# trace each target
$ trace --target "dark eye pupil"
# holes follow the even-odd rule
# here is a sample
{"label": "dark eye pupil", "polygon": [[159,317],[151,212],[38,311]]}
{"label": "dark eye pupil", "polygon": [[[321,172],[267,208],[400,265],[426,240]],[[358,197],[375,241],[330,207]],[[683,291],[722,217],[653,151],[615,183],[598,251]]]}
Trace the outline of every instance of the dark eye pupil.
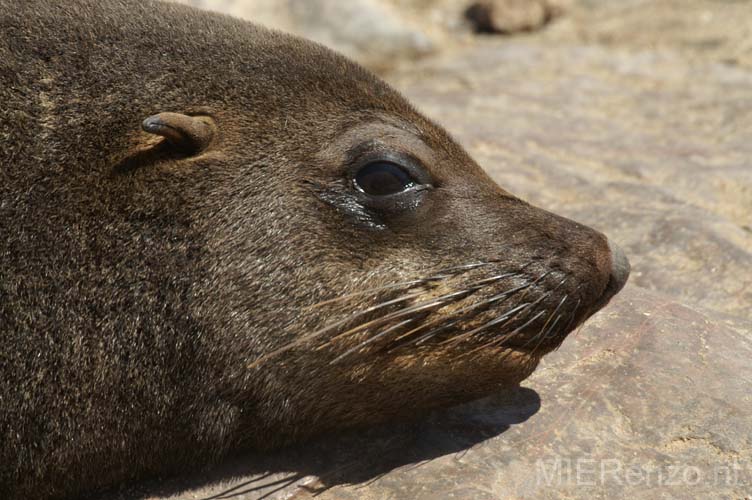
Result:
{"label": "dark eye pupil", "polygon": [[415,184],[415,181],[402,168],[395,164],[387,162],[373,162],[366,165],[359,170],[355,177],[355,181],[358,187],[364,192],[370,195],[377,196],[383,196],[398,193]]}

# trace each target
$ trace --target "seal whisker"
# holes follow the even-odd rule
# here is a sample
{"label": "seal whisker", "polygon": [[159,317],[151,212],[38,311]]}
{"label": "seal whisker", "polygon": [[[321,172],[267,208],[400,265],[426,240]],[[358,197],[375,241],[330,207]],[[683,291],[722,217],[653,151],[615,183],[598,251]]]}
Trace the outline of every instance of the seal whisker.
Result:
{"label": "seal whisker", "polygon": [[[467,306],[454,312],[454,316],[458,316],[474,310],[480,309],[500,300],[505,299],[517,292],[522,290],[527,289],[541,280],[549,273],[548,272],[534,280],[486,299],[478,303]],[[457,319],[449,323],[418,337],[414,343],[417,345],[424,342],[430,338],[459,322],[461,318]],[[424,328],[441,322],[445,318],[438,318],[403,334],[400,338],[407,337]],[[450,339],[446,342],[458,342],[468,337],[470,333],[466,332],[452,339]],[[548,293],[542,297],[535,301],[533,305],[537,303],[548,295]],[[531,263],[527,263],[523,268],[528,266]],[[519,275],[522,273],[515,273],[512,275]],[[523,296],[522,299],[526,296],[527,291]]]}
{"label": "seal whisker", "polygon": [[286,352],[294,347],[320,336],[330,332],[351,322],[355,319],[363,316],[378,310],[422,295],[422,292],[414,292],[370,307],[355,314],[299,338],[294,341],[284,345],[261,356],[247,366],[249,369],[254,368],[263,362],[279,354]]}
{"label": "seal whisker", "polygon": [[[568,299],[568,295],[565,294],[542,327],[540,332],[532,338],[534,339],[541,335],[544,337],[549,333],[550,329],[548,327],[550,322],[554,315],[556,315],[562,306]],[[553,325],[550,326],[553,327]],[[545,329],[545,334],[544,332]]]}
{"label": "seal whisker", "polygon": [[499,338],[495,338],[479,347],[461,355],[460,358],[471,354],[489,347],[492,347],[498,344],[502,344],[505,340],[518,333],[531,324],[546,313],[546,310],[544,309],[526,321],[526,322],[507,334],[504,335]]}
{"label": "seal whisker", "polygon": [[409,307],[401,309],[382,317],[377,318],[357,326],[332,338],[329,342],[335,341],[339,338],[344,337],[356,332],[370,327],[377,326],[395,319],[398,319],[407,315],[423,311],[442,306],[449,302],[451,302],[458,297],[464,297],[482,288],[482,286],[477,286],[463,290],[446,294],[424,302],[419,303]]}
{"label": "seal whisker", "polygon": [[581,304],[581,299],[578,299],[576,304],[572,311],[570,319],[564,329],[565,331],[569,331],[570,327],[575,319],[577,314],[577,312]]}
{"label": "seal whisker", "polygon": [[513,273],[505,273],[497,275],[482,279],[478,281],[474,282],[469,285],[470,287],[480,285],[487,285],[501,280],[506,278],[519,276],[522,274],[519,272],[515,272]]}
{"label": "seal whisker", "polygon": [[491,260],[487,261],[467,264],[439,270],[428,277],[412,280],[376,287],[366,290],[359,291],[322,301],[304,308],[304,310],[311,310],[322,306],[356,297],[375,293],[396,288],[405,287],[411,287],[415,285],[419,285],[442,280],[450,277],[458,272],[471,270],[495,263],[498,260]]}
{"label": "seal whisker", "polygon": [[[332,331],[351,322],[355,319],[378,310],[422,295],[422,292],[414,292],[370,307],[351,316],[298,339],[260,357],[247,367],[253,368],[272,357],[285,352],[298,345]],[[482,288],[485,284],[479,284],[458,292],[454,292],[437,297],[429,301],[417,304],[411,307],[401,309],[391,314],[366,322],[336,336],[323,345],[316,348],[319,350],[337,339],[372,326],[377,326],[391,320],[429,308],[441,305],[449,299],[468,295]],[[489,263],[476,263],[452,268],[466,270],[480,267]],[[499,275],[493,278],[498,280],[508,276]]]}
{"label": "seal whisker", "polygon": [[[581,304],[581,299],[578,299],[575,306],[570,314],[570,318],[569,320],[563,329],[563,332],[566,333],[570,332],[570,328],[577,315],[577,312]],[[553,350],[557,350],[562,344],[564,339],[562,336],[561,342],[557,343]]]}
{"label": "seal whisker", "polygon": [[[445,344],[457,344],[493,326],[498,326],[503,327],[510,321],[511,321],[520,314],[526,312],[534,307],[538,301],[542,300],[542,298],[534,302],[528,303],[524,303],[518,306],[516,311],[510,311],[514,313],[510,317],[509,313],[505,313],[499,317],[481,326],[470,331],[465,332],[443,342]],[[500,325],[493,323],[497,321],[506,320]]]}
{"label": "seal whisker", "polygon": [[410,323],[415,321],[417,318],[410,318],[400,322],[386,329],[355,346],[331,361],[330,364],[334,364],[340,361],[349,355],[361,349],[366,346],[371,344]]}
{"label": "seal whisker", "polygon": [[533,338],[540,337],[539,341],[538,342],[532,350],[531,355],[535,354],[535,353],[545,340],[547,336],[549,331],[552,330],[561,318],[561,314],[557,315],[554,321],[552,322],[550,327],[545,334],[541,335],[540,334]]}
{"label": "seal whisker", "polygon": [[431,277],[424,279],[419,279],[413,280],[377,287],[370,289],[351,293],[322,301],[302,308],[303,311],[309,311],[323,306],[361,296],[380,292],[397,288],[410,287],[417,285],[424,284],[431,281]]}
{"label": "seal whisker", "polygon": [[[506,297],[504,295],[508,295],[530,285],[529,284],[498,295],[489,299],[484,300],[478,303],[463,307],[453,312],[453,315],[458,316],[489,305],[494,302]],[[421,330],[436,324],[443,322],[446,318],[440,317],[420,325],[396,338],[395,341],[408,337]],[[486,285],[500,280],[504,278],[520,276],[522,273],[506,273],[504,274],[495,276],[472,283],[469,287],[474,288],[481,285]],[[460,318],[431,332],[432,334],[442,331],[458,322]],[[425,340],[424,336],[419,337]],[[417,340],[415,343],[418,344]]]}
{"label": "seal whisker", "polygon": [[[469,337],[505,321],[518,312],[525,309],[529,308],[533,303],[524,303],[519,305],[508,311],[502,315],[497,317],[478,327],[462,334],[462,337]],[[457,339],[452,339],[453,342]]]}
{"label": "seal whisker", "polygon": [[[527,283],[526,285],[522,286],[516,288],[502,293],[488,299],[491,302],[512,294],[518,291],[525,289],[525,292],[522,296],[520,300],[524,300],[528,293],[531,288],[542,280],[547,276],[553,272],[553,270],[549,270],[549,271],[543,274],[531,282]],[[566,279],[566,278],[557,285],[557,289]]]}
{"label": "seal whisker", "polygon": [[[390,314],[359,325],[345,332],[337,334],[315,350],[320,350],[338,339],[369,327],[380,325],[408,314],[420,312],[424,309],[442,305],[450,299],[463,298],[481,289],[489,284],[503,279],[520,275],[520,271],[512,273],[504,273],[479,280],[473,283],[463,290],[454,292],[437,297],[429,301],[396,311]],[[329,332],[338,327],[346,324],[356,318],[380,308],[423,295],[419,291],[379,304],[336,323],[330,327],[300,339],[296,342],[308,340],[314,337]],[[468,264],[451,268],[447,271],[464,271],[479,268],[494,261]],[[537,280],[495,296],[492,300],[498,300],[535,283]],[[421,325],[394,340],[398,340],[420,330],[426,325]],[[439,275],[425,279],[425,281],[437,279]],[[532,262],[528,262],[521,269],[526,268]],[[466,310],[473,308],[469,306]]]}
{"label": "seal whisker", "polygon": [[[527,327],[544,314],[545,310],[543,310],[512,331],[504,335],[500,339],[495,339],[491,342],[484,345],[484,347],[488,347],[498,343],[502,343]],[[553,288],[533,302],[528,304],[526,308],[521,311],[519,311],[517,315],[535,307],[536,305],[544,300],[564,284],[569,278],[565,277]],[[561,306],[567,299],[567,294],[565,296],[549,317],[549,318],[542,328],[545,328],[551,318],[559,310]],[[528,345],[530,341],[521,347],[523,348]],[[532,340],[534,340],[539,335],[535,335]],[[461,337],[467,337],[464,333]],[[478,351],[476,349],[470,352]],[[513,317],[508,320],[511,321]]]}
{"label": "seal whisker", "polygon": [[[423,343],[438,334],[452,327],[461,321],[461,317],[457,319],[452,321],[447,324],[435,329],[431,330],[427,333],[420,336],[414,342],[415,345],[419,345]],[[439,320],[433,322],[433,324],[440,322]],[[417,331],[417,329],[413,331]]]}
{"label": "seal whisker", "polygon": [[[531,303],[522,304],[526,306],[526,307],[517,313],[525,312],[529,309],[533,308],[544,300],[549,296],[557,289],[567,281],[567,278],[562,279],[554,289],[550,290]],[[459,335],[454,338],[446,341],[452,343],[457,343],[473,335],[475,335],[486,326],[496,326],[487,324],[474,330]],[[534,284],[541,280],[545,275],[545,274],[532,282],[531,281],[530,285]],[[527,295],[527,289],[521,298],[522,301]],[[511,322],[512,318],[509,318]],[[495,298],[492,297],[490,300]]]}
{"label": "seal whisker", "polygon": [[[401,316],[411,313],[420,311],[423,306],[427,307],[433,305],[443,305],[445,299],[463,298],[472,293],[481,289],[487,285],[510,277],[518,276],[522,273],[515,272],[513,273],[504,273],[479,280],[470,284],[465,289],[440,296],[427,302],[421,304],[417,304],[412,308],[408,308],[396,311],[390,315],[376,319],[335,336],[323,345],[316,348],[319,350],[339,338],[353,333],[369,326],[374,326],[374,323],[384,323]],[[424,323],[393,340],[397,341],[412,334],[426,326]],[[478,264],[462,266],[464,269],[477,268]],[[525,287],[522,286],[508,292],[511,293]],[[434,324],[442,320],[442,317],[430,323]],[[388,329],[390,333],[397,329]],[[442,301],[442,304],[438,304],[437,301]],[[383,332],[377,335],[381,337]],[[470,307],[464,309],[470,309]]]}
{"label": "seal whisker", "polygon": [[[532,350],[531,355],[535,353],[535,352],[558,322],[562,315],[557,315],[557,313],[568,298],[566,294],[549,316],[548,318],[541,328],[540,332],[531,338],[520,347],[524,349],[538,338],[538,342]],[[551,320],[556,314],[556,319],[550,324]]]}

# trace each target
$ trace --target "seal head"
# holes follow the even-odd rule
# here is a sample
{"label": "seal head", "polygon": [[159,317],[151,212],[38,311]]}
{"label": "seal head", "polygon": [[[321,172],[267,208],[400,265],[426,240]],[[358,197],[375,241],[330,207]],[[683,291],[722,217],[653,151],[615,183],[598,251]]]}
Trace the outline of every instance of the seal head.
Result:
{"label": "seal head", "polygon": [[242,448],[268,448],[323,432],[405,416],[482,396],[528,377],[542,355],[558,346],[569,332],[606,303],[627,280],[628,263],[600,232],[531,206],[495,184],[443,129],[421,115],[394,90],[359,66],[319,45],[234,19],[160,2],[74,0],[59,6],[39,0],[18,3],[0,0],[0,102],[0,134],[5,140],[0,156],[0,433],[1,491],[6,499],[74,496],[129,479],[186,470]]}

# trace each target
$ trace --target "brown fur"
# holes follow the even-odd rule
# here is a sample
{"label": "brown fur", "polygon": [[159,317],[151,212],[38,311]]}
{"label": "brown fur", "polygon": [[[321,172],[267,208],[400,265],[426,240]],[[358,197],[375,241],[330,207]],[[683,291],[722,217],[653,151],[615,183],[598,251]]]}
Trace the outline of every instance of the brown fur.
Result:
{"label": "brown fur", "polygon": [[[393,90],[360,67],[318,45],[233,19],[170,4],[130,0],[0,0],[0,365],[0,498],[64,498],[145,476],[178,472],[214,461],[232,449],[271,447],[330,429],[365,424],[478,397],[528,376],[540,357],[607,300],[612,258],[604,235],[524,203],[496,186],[444,131],[420,115]],[[405,292],[367,294],[310,307],[329,299],[430,275],[435,269],[488,261],[490,265],[418,285],[413,305],[503,271],[520,272],[468,297],[414,319],[444,325],[460,306],[540,277],[525,293],[462,321],[455,333],[467,332],[521,301],[539,297],[547,315],[566,292],[565,319],[538,350],[487,344],[493,331],[451,344],[451,330],[439,342],[367,347],[341,362],[331,361],[375,332],[361,331],[334,338],[363,321],[314,336],[328,325]],[[437,184],[419,207],[393,217],[380,216],[353,204],[342,172],[353,149],[366,141],[409,152],[428,168]],[[211,115],[217,133],[208,149],[190,156],[138,128],[145,117],[163,112]]]}

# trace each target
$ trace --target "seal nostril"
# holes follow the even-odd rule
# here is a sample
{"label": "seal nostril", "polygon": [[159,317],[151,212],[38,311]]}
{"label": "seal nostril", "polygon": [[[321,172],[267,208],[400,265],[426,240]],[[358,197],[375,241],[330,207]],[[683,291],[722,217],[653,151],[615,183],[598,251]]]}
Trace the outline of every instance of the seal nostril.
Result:
{"label": "seal nostril", "polygon": [[621,248],[617,245],[609,241],[609,246],[611,253],[612,259],[611,271],[608,283],[604,295],[611,297],[620,291],[627,281],[630,273],[631,266],[626,256]]}

